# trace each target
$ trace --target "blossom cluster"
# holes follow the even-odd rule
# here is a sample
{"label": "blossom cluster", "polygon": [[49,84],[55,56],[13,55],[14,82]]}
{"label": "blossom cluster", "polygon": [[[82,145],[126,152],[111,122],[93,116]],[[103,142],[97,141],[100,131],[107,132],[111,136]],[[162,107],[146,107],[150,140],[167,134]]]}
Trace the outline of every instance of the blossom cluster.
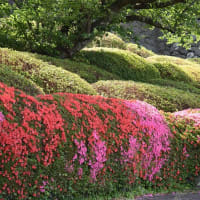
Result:
{"label": "blossom cluster", "polygon": [[180,111],[173,113],[175,117],[180,117],[186,119],[192,120],[196,123],[193,125],[198,126],[200,126],[200,109],[185,109],[187,110]]}
{"label": "blossom cluster", "polygon": [[[171,155],[174,151],[176,144],[172,143],[175,129],[170,125],[175,123],[175,120],[167,119],[172,131],[172,134],[163,117],[156,108],[146,103],[139,101],[125,101],[123,100],[78,94],[63,93],[59,93],[51,95],[41,95],[36,98],[27,95],[20,91],[0,83],[0,119],[1,123],[0,136],[0,197],[7,199],[40,199],[48,194],[50,198],[56,197],[57,198],[77,193],[88,193],[88,188],[103,188],[103,191],[109,190],[110,183],[114,184],[120,182],[123,186],[136,183],[139,180],[146,180],[156,183],[156,180],[161,180],[160,174],[163,173],[163,177],[167,177],[168,169],[174,159]],[[183,142],[178,150],[180,151],[180,159],[185,160],[198,157],[197,151],[191,153],[191,147]],[[200,166],[198,165],[187,167],[187,163],[185,163],[185,168],[195,175],[199,173]],[[191,135],[188,134],[189,142],[191,142]],[[195,132],[197,138],[196,128],[191,130]],[[176,167],[171,173],[178,170]],[[187,133],[192,129],[187,129]]]}
{"label": "blossom cluster", "polygon": [[[139,143],[134,139],[132,138],[129,139],[130,149],[131,155],[139,147],[143,152],[140,159],[142,163],[142,169],[144,169],[143,176],[145,178],[149,177],[149,181],[151,181],[156,173],[159,172],[167,157],[170,147],[169,139],[171,135],[170,130],[164,118],[155,107],[151,105],[141,101],[136,100],[132,102],[126,101],[125,103],[131,111],[132,114],[137,114],[137,119],[140,123],[139,130],[142,134],[142,138],[138,139]],[[133,120],[133,125],[137,121]]]}
{"label": "blossom cluster", "polygon": [[200,175],[200,147],[199,149],[200,141],[200,127],[198,124],[198,118],[193,117],[199,112],[199,109],[189,109],[187,110],[181,111],[174,113],[166,113],[166,119],[171,130],[172,136],[170,140],[171,142],[171,148],[168,160],[163,166],[161,171],[161,175],[158,181],[158,185],[161,186],[165,185],[167,187],[171,187],[171,186],[175,187],[178,183],[182,184],[183,183],[187,183],[189,181],[194,183],[194,177]]}

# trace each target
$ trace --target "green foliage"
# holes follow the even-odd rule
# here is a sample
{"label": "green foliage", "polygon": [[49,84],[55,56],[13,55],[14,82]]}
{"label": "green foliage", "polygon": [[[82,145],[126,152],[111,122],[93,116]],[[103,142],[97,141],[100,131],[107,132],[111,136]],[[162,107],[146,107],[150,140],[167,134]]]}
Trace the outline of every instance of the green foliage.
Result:
{"label": "green foliage", "polygon": [[43,89],[45,93],[65,92],[76,93],[96,94],[96,93],[89,83],[88,83],[75,74],[58,67],[54,66],[35,58],[30,55],[26,53],[14,51],[7,49],[0,49],[0,64],[4,64],[10,67],[10,69],[19,73],[30,79]]}
{"label": "green foliage", "polygon": [[[189,184],[195,186],[195,179],[198,175],[200,167],[199,163],[200,163],[199,159],[200,129],[199,130],[200,124],[195,124],[194,120],[188,118],[187,111],[181,111],[186,113],[181,117],[177,115],[178,113],[169,114],[169,113],[165,114],[169,126],[173,135],[171,139],[171,147],[170,151],[171,151],[169,158],[165,165],[161,171],[161,178],[166,179],[163,183],[169,187],[171,186],[175,188],[177,183],[182,184]],[[196,112],[196,117],[199,116],[199,112]]]}
{"label": "green foliage", "polygon": [[162,110],[168,112],[172,112],[178,110],[182,110],[188,108],[195,108],[200,107],[200,97],[199,93],[194,93],[170,87],[165,86],[161,86],[144,83],[135,82],[131,81],[100,81],[94,84],[93,85],[93,86],[99,94],[105,97],[109,97],[116,98],[131,100],[136,99],[147,102],[148,103],[152,105],[153,105],[160,110]]}
{"label": "green foliage", "polygon": [[129,51],[134,53],[140,56],[145,58],[155,55],[153,52],[143,47],[136,45],[138,44],[127,43],[126,49],[129,50]]}
{"label": "green foliage", "polygon": [[0,64],[0,82],[2,82],[8,85],[9,86],[16,87],[14,88],[19,89],[28,94],[34,96],[40,94],[44,94],[43,90],[32,81],[17,73],[11,70],[10,67],[5,66]]}
{"label": "green foliage", "polygon": [[123,2],[113,0],[109,1],[93,0],[79,0],[75,1],[69,0],[37,0],[15,1],[9,4],[7,0],[1,0],[0,17],[0,45],[4,47],[11,47],[20,50],[26,50],[43,54],[54,55],[61,55],[67,57],[72,56],[78,52],[96,37],[101,35],[105,32],[113,30],[122,33],[126,32],[130,37],[134,37],[129,30],[125,31],[121,31],[120,23],[138,20],[165,30],[165,35],[169,40],[169,42],[179,42],[188,47],[188,43],[193,42],[192,34],[197,36],[197,42],[200,34],[198,22],[200,2],[191,0],[183,1],[175,1],[172,3],[168,0],[163,0],[157,1],[147,0],[139,5],[138,2],[127,1]]}
{"label": "green foliage", "polygon": [[163,79],[167,79],[176,81],[191,82],[193,81],[191,77],[186,73],[178,66],[174,64],[170,63],[166,63],[168,62],[164,63],[155,63],[154,66],[159,70],[161,78]]}
{"label": "green foliage", "polygon": [[[146,58],[146,61],[153,63],[151,64],[159,63],[163,64],[168,63],[168,64],[170,63],[173,68],[177,68],[176,69],[176,73],[180,78],[180,74],[182,77],[187,75],[189,79],[191,79],[193,82],[200,83],[200,65],[196,63],[189,60],[176,57],[170,56],[155,55],[155,56],[150,57]],[[174,72],[175,69],[173,69]]]}
{"label": "green foliage", "polygon": [[118,36],[112,33],[108,32],[109,33],[105,33],[102,37],[96,37],[92,42],[87,45],[88,48],[97,47],[101,47],[116,48],[126,50],[126,43]]}
{"label": "green foliage", "polygon": [[96,82],[99,80],[119,80],[120,78],[118,76],[108,72],[95,66],[96,65],[91,65],[84,63],[80,62],[76,62],[72,60],[68,59],[61,59],[52,57],[44,56],[37,54],[31,54],[31,56],[49,63],[49,64],[54,65],[58,67],[62,67],[63,69],[79,75],[79,76],[87,81],[87,82],[92,83]]}
{"label": "green foliage", "polygon": [[98,66],[98,67],[118,76],[122,79],[125,80],[148,81],[147,80],[160,77],[160,74],[156,67],[149,63],[139,56],[128,51],[116,49],[106,48],[90,48],[88,49],[84,49],[79,55],[79,59],[85,59],[85,62],[89,62],[90,64]]}
{"label": "green foliage", "polygon": [[199,90],[198,85],[190,83],[186,83],[182,81],[176,81],[164,79],[151,79],[153,80],[149,80],[148,82],[154,85],[164,86],[166,87],[170,87],[182,90],[193,93],[200,94],[200,88]]}
{"label": "green foliage", "polygon": [[105,34],[101,37],[98,37],[94,39],[91,43],[87,45],[88,48],[97,47],[101,47],[116,48],[124,50],[129,50],[129,51],[138,55],[145,58],[151,56],[156,55],[151,51],[146,49],[146,48],[136,45],[138,44],[127,43],[120,38],[120,37],[115,34],[109,32]]}
{"label": "green foliage", "polygon": [[190,58],[189,61],[196,62],[194,63],[200,64],[200,58]]}

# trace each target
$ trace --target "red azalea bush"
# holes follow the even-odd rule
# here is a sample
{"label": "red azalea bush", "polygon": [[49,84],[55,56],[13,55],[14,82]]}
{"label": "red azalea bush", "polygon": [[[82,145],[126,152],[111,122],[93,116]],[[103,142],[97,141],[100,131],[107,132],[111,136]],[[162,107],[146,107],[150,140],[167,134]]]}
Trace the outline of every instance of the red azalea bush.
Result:
{"label": "red azalea bush", "polygon": [[165,164],[162,169],[162,175],[160,176],[158,185],[160,186],[164,185],[168,187],[176,187],[177,183],[184,183],[195,184],[195,176],[199,176],[200,174],[200,125],[199,121],[200,117],[199,109],[189,109],[177,112],[170,114],[166,114],[166,118],[169,126],[173,135],[171,139],[171,146],[170,144],[171,149],[170,156],[168,160]]}
{"label": "red azalea bush", "polygon": [[[135,184],[140,179],[147,180],[152,180],[159,171],[166,159],[165,152],[169,150],[169,130],[164,121],[156,109],[140,102],[130,102],[114,99],[108,99],[98,96],[91,96],[75,94],[61,94],[38,96],[37,99],[27,95],[20,91],[6,86],[0,82],[0,106],[1,114],[0,118],[1,122],[0,139],[0,197],[7,199],[28,198],[28,199],[59,198],[73,198],[77,195],[88,195],[92,192],[109,192],[114,189],[120,189],[129,184]],[[162,133],[159,133],[159,126],[162,127]]]}

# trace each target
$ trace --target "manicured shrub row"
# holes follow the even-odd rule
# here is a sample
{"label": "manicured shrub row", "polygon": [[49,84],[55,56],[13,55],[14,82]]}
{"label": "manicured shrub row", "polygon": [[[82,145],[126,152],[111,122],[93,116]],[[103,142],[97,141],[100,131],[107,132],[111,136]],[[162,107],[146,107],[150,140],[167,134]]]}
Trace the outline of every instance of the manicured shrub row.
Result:
{"label": "manicured shrub row", "polygon": [[169,141],[170,131],[163,118],[155,108],[145,103],[137,101],[133,102],[112,99],[108,99],[98,96],[91,96],[76,94],[59,93],[54,95],[40,95],[37,99],[17,90],[8,87],[0,82],[0,108],[1,112],[0,147],[0,197],[6,199],[16,199],[20,198],[27,199],[73,199],[80,196],[85,197],[90,194],[107,193],[125,188],[129,186],[137,184],[138,180],[145,180],[152,181],[166,160],[169,149]]}
{"label": "manicured shrub row", "polygon": [[26,78],[22,75],[16,72],[11,70],[10,67],[5,66],[0,64],[0,81],[8,85],[9,86],[16,87],[14,88],[19,89],[25,92],[30,95],[34,96],[40,94],[44,94],[43,90],[32,81]]}
{"label": "manicured shrub row", "polygon": [[198,108],[193,110],[187,110],[170,114],[166,114],[166,118],[169,126],[173,135],[171,139],[171,151],[170,156],[168,160],[165,164],[162,169],[160,178],[158,178],[157,183],[160,186],[173,187],[173,188],[177,187],[178,183],[181,184],[191,184],[196,186],[197,183],[195,177],[198,177],[200,174],[200,120],[200,113]]}
{"label": "manicured shrub row", "polygon": [[66,59],[62,59],[45,56],[37,54],[28,54],[32,57],[43,60],[43,61],[48,62],[48,64],[54,65],[58,67],[62,67],[63,69],[79,75],[82,78],[88,82],[91,83],[97,82],[99,80],[119,80],[120,78],[116,75],[106,71],[94,65],[90,65],[79,61],[80,62],[76,62],[72,60]]}
{"label": "manicured shrub row", "polygon": [[148,83],[150,83],[154,85],[164,86],[170,88],[174,88],[189,92],[193,93],[200,94],[200,89],[197,84],[191,83],[186,83],[182,81],[178,81],[163,79],[151,79],[153,80],[149,80]]}
{"label": "manicured shrub row", "polygon": [[163,79],[167,79],[172,80],[185,82],[188,83],[186,82],[191,82],[193,81],[191,77],[186,73],[179,67],[175,64],[169,63],[165,62],[167,63],[154,63],[154,66],[159,70],[161,78]]}
{"label": "manicured shrub row", "polygon": [[116,35],[112,33],[109,32],[105,34],[101,37],[98,37],[93,40],[87,47],[89,48],[96,47],[102,47],[115,48],[120,49],[127,50],[140,56],[145,58],[151,56],[156,55],[151,51],[146,49],[146,48],[139,46],[136,44],[131,43],[127,43],[121,39],[121,38]]}
{"label": "manicured shrub row", "polygon": [[[93,86],[97,92],[101,95],[105,97],[113,98],[117,98],[130,100],[137,99],[148,103],[154,106],[158,109],[168,112],[173,112],[177,110],[181,110],[189,108],[200,108],[200,100],[199,89],[191,87],[186,85],[185,88],[179,89],[165,85],[162,86],[145,83],[129,81],[98,81],[97,83],[93,84]],[[187,91],[188,86],[192,90],[192,92]]]}
{"label": "manicured shrub row", "polygon": [[148,63],[145,59],[135,54],[125,50],[114,49],[108,48],[89,48],[81,51],[80,55],[79,53],[79,58],[83,60],[83,59],[90,64],[98,66],[98,67],[118,76],[123,80],[146,81],[151,79],[160,78],[160,74],[158,69],[153,65]]}
{"label": "manicured shrub row", "polygon": [[27,54],[23,52],[19,52],[7,49],[0,48],[0,64],[3,64],[9,66],[11,70],[15,71],[21,74],[27,78],[30,79],[43,89],[44,93],[64,92],[90,94],[96,94],[96,93],[89,83],[82,79],[77,75],[61,68],[54,66],[35,58],[30,56],[30,54]]}
{"label": "manicured shrub row", "polygon": [[[180,74],[183,77],[182,75],[187,76],[190,80],[191,78],[193,82],[200,83],[200,65],[196,63],[189,60],[176,57],[170,56],[154,55],[156,56],[153,56],[146,58],[146,61],[152,63],[152,64],[159,63],[163,64],[163,66],[165,69],[165,70],[169,71],[169,74],[171,74],[170,71],[175,71],[176,76],[180,78]],[[168,68],[164,65],[166,65],[166,63],[170,64],[173,69]],[[173,73],[172,76],[170,75],[171,78],[169,78],[170,80],[173,76]]]}

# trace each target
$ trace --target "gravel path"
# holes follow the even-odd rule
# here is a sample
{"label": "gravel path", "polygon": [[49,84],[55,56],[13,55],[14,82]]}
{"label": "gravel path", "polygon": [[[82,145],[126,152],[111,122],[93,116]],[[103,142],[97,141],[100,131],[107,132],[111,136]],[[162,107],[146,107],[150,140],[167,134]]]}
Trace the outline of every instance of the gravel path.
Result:
{"label": "gravel path", "polygon": [[147,195],[140,197],[135,198],[135,200],[200,200],[200,191],[195,191],[197,192],[185,193],[179,193],[165,194],[151,195]]}

